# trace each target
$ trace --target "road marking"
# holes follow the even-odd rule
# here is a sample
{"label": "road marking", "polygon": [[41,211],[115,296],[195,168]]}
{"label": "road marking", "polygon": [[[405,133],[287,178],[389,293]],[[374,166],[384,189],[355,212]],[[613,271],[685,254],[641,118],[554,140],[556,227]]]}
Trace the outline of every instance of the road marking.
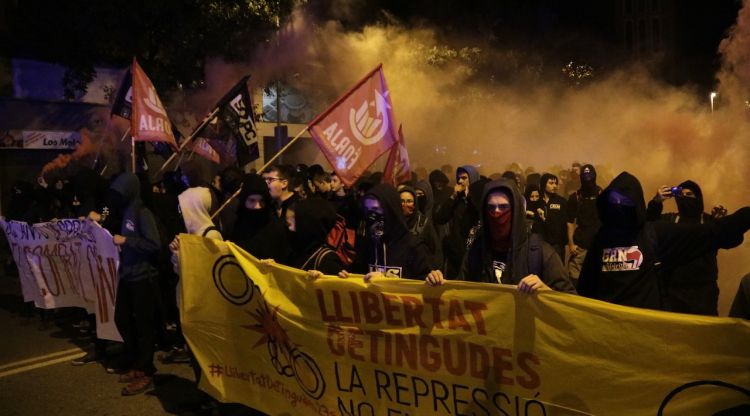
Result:
{"label": "road marking", "polygon": [[[42,362],[39,364],[44,364],[48,362],[55,361],[55,363],[60,362],[61,358],[53,359],[53,357],[65,356],[61,360],[73,359],[86,354],[80,347],[67,350],[61,351],[28,359],[16,361],[11,363],[0,366],[0,371],[20,366],[31,363]],[[8,372],[0,372],[0,377],[1,377]],[[23,367],[21,368],[31,367],[31,365]],[[14,369],[9,371],[15,371]]]}
{"label": "road marking", "polygon": [[10,370],[4,372],[0,372],[0,378],[1,378],[32,370],[65,362],[81,357],[85,356],[87,354],[84,352],[80,352],[75,354],[54,359]]}

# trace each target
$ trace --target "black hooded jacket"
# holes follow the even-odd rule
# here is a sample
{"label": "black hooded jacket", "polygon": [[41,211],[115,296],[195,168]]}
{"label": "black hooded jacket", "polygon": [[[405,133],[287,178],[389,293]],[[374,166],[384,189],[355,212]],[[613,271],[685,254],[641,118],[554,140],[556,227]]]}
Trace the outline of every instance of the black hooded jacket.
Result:
{"label": "black hooded jacket", "polygon": [[596,202],[598,196],[601,192],[601,188],[596,183],[596,171],[593,165],[586,164],[582,168],[582,172],[588,169],[591,174],[585,175],[587,180],[581,179],[581,187],[570,195],[567,205],[567,222],[576,226],[573,236],[573,241],[575,245],[584,249],[588,249],[594,236],[601,225]]}
{"label": "black hooded jacket", "polygon": [[404,278],[417,279],[424,279],[431,270],[431,257],[428,249],[423,240],[409,232],[401,209],[399,194],[393,186],[385,184],[378,184],[369,190],[364,198],[373,197],[379,201],[384,211],[384,232],[382,237],[378,240],[372,236],[368,227],[364,236],[357,239],[356,246],[357,257],[351,266],[351,271],[357,273],[366,273],[372,271],[380,271],[387,275]]}
{"label": "black hooded jacket", "polygon": [[[676,268],[697,258],[713,252],[719,248],[732,248],[742,243],[744,234],[750,227],[750,207],[744,207],[733,214],[709,224],[678,224],[663,222],[646,222],[646,207],[640,182],[629,173],[623,172],[615,178],[609,186],[596,200],[602,226],[595,236],[585,260],[579,279],[578,290],[581,295],[623,305],[664,310],[664,288],[665,276],[673,275]],[[628,197],[633,205],[631,209],[621,209],[618,205],[608,202],[613,191]]]}
{"label": "black hooded jacket", "polygon": [[308,270],[314,269],[329,275],[335,275],[346,268],[334,250],[327,246],[327,237],[336,223],[337,218],[335,209],[331,203],[321,198],[309,198],[298,202],[294,205],[295,221],[295,231],[290,233],[290,238],[292,249],[289,265],[293,267]]}
{"label": "black hooded jacket", "polygon": [[122,221],[120,234],[127,239],[121,247],[119,273],[119,278],[128,281],[135,281],[157,276],[158,272],[153,263],[160,249],[160,238],[156,223],[152,213],[142,203],[140,199],[140,186],[138,177],[128,171],[119,175],[109,188],[121,196]]}
{"label": "black hooded jacket", "polygon": [[[258,234],[272,219],[271,199],[268,191],[268,187],[262,177],[256,174],[249,174],[244,177],[242,186],[242,190],[238,199],[238,203],[235,226],[229,231],[229,239],[239,245],[244,246]],[[259,195],[262,199],[262,207],[259,209],[249,209],[245,207],[245,200],[252,195]]]}
{"label": "black hooded jacket", "polygon": [[[511,239],[512,243],[507,253],[492,253],[489,233],[480,225],[473,238],[468,249],[458,278],[461,280],[488,283],[498,283],[493,260],[502,261],[505,265],[505,270],[502,274],[501,279],[502,284],[517,284],[525,277],[534,272],[541,273],[540,278],[552,289],[564,292],[575,293],[575,289],[569,279],[561,260],[552,247],[537,237],[533,237],[537,244],[532,244],[530,231],[525,218],[525,199],[518,189],[514,181],[507,179],[502,179],[486,183],[482,196],[482,207],[486,206],[486,201],[491,191],[502,190],[511,195],[512,213]],[[482,209],[482,223],[486,223],[486,210]],[[541,261],[540,265],[529,264],[534,258]],[[532,250],[541,250],[541,255],[532,252]]]}
{"label": "black hooded jacket", "polygon": [[[675,266],[673,272],[664,274],[663,299],[663,309],[675,312],[718,316],[718,296],[719,298],[717,252],[715,250],[702,256],[692,259],[686,263]],[[692,190],[695,194],[696,198],[680,197],[692,205],[687,213],[684,207],[677,213],[662,213],[663,203],[654,199],[649,202],[647,210],[647,220],[652,221],[661,221],[669,223],[711,223],[715,219],[710,215],[703,212],[704,206],[702,190],[697,183],[689,180],[679,184],[680,187]]]}
{"label": "black hooded jacket", "polygon": [[[448,224],[448,230],[443,243],[443,253],[447,261],[448,265],[447,273],[458,272],[462,260],[466,251],[467,239],[469,235],[469,231],[475,226],[479,219],[477,215],[477,211],[472,203],[472,195],[470,191],[468,198],[461,194],[457,196],[453,195],[440,206],[435,214],[434,221],[436,225],[441,225]],[[466,165],[457,168],[456,177],[462,171],[466,172],[469,176],[470,185],[480,180],[479,174],[474,166]],[[454,276],[447,276],[450,278],[456,277]]]}
{"label": "black hooded jacket", "polygon": [[[567,211],[567,200],[557,194],[550,194],[546,192],[546,187],[547,181],[554,176],[547,173],[541,176],[540,185],[540,194],[545,216],[543,228],[543,236],[545,241],[552,245],[559,246],[567,245],[567,220],[568,216]],[[549,200],[544,201],[545,195]]]}

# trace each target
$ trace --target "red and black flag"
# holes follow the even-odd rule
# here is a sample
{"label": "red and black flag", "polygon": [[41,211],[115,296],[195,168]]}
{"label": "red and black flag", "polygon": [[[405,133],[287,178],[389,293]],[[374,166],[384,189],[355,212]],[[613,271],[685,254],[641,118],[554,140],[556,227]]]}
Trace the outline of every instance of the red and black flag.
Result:
{"label": "red and black flag", "polygon": [[251,76],[247,75],[240,80],[214,107],[209,114],[211,120],[198,131],[194,132],[193,137],[202,137],[211,141],[228,143],[227,147],[232,148],[231,142],[235,142],[236,152],[236,159],[239,165],[242,166],[257,159],[259,155],[257,133],[253,113],[253,104],[246,84]]}

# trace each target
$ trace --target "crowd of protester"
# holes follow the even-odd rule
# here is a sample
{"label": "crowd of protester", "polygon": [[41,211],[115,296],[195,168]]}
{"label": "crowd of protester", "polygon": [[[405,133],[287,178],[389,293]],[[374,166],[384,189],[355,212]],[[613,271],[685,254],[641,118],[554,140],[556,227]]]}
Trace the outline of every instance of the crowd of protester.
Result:
{"label": "crowd of protester", "polygon": [[[318,165],[276,165],[263,172],[246,174],[233,166],[214,176],[204,164],[190,160],[155,184],[133,173],[120,173],[109,184],[94,171],[84,170],[64,181],[15,184],[7,218],[35,224],[59,218],[91,218],[109,230],[121,251],[115,322],[125,342],[121,364],[112,368],[125,384],[123,395],[136,395],[152,388],[154,371],[154,346],[167,329],[177,333],[164,362],[193,362],[197,380],[201,375],[180,333],[176,288],[179,280],[179,233],[232,241],[266,263],[275,262],[306,270],[311,277],[364,275],[365,282],[379,277],[417,279],[435,287],[452,280],[515,285],[519,292],[531,294],[550,289],[630,306],[683,313],[718,315],[717,250],[739,246],[750,225],[750,208],[744,207],[729,215],[720,205],[706,214],[700,185],[688,180],[675,187],[661,186],[647,204],[639,179],[624,171],[607,185],[600,182],[594,165],[577,163],[557,174],[536,172],[513,163],[506,172],[483,176],[477,167],[468,165],[412,174],[412,179],[396,186],[383,183],[383,173],[366,173],[351,187],[345,186],[337,175]],[[750,275],[743,277],[729,315],[750,320]],[[73,364],[81,365],[102,359],[105,349],[99,340],[93,351]],[[674,197],[678,212],[663,214],[663,202]],[[238,191],[240,196],[226,204],[217,216],[211,215]]]}

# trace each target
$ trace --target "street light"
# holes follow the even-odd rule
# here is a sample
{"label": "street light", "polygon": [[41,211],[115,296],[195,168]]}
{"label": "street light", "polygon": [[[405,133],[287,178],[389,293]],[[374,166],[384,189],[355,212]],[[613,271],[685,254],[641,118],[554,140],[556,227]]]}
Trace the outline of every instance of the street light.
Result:
{"label": "street light", "polygon": [[713,114],[714,110],[714,100],[715,98],[718,94],[715,92],[711,92],[710,95],[710,103],[711,111]]}

